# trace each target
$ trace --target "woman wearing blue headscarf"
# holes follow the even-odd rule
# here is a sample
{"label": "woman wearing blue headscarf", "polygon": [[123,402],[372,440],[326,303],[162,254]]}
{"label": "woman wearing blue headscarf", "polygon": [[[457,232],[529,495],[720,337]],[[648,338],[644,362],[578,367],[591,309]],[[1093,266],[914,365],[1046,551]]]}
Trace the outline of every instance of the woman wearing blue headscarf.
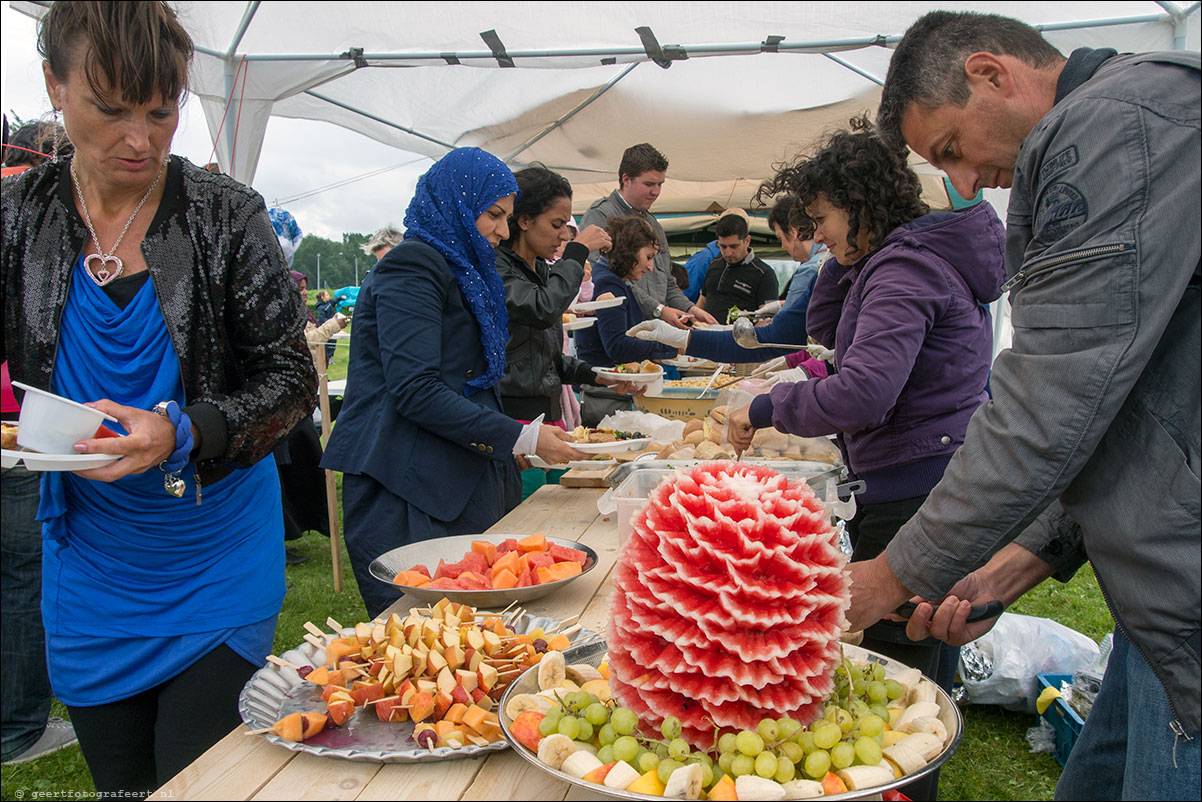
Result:
{"label": "woman wearing blue headscarf", "polygon": [[534,453],[552,464],[583,455],[570,447],[567,432],[537,422],[524,425],[503,414],[497,385],[504,373],[508,323],[504,287],[495,265],[495,247],[506,238],[518,184],[503,162],[478,148],[453,150],[421,177],[405,217],[406,239],[384,257],[362,283],[357,303],[345,401],[322,463],[325,468],[342,471],[345,538],[355,575],[369,615],[377,615],[400,595],[368,573],[371,560],[398,546],[442,536],[483,532],[521,500],[521,484],[515,456]]}

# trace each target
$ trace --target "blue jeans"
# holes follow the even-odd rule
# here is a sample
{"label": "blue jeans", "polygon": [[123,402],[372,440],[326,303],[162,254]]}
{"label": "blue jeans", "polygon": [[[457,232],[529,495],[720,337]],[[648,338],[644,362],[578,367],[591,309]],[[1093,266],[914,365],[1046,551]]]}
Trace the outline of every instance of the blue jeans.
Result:
{"label": "blue jeans", "polygon": [[1169,726],[1173,718],[1164,689],[1141,655],[1116,628],[1113,647],[1102,686],[1056,789],[1055,800],[1197,800],[1200,796],[1200,739],[1196,733],[1192,740],[1175,737]]}
{"label": "blue jeans", "polygon": [[42,551],[41,526],[35,519],[39,498],[40,474],[19,467],[3,471],[0,480],[2,492],[0,535],[0,653],[4,667],[0,674],[0,752],[4,761],[18,756],[36,742],[45,729],[51,706],[51,694],[45,656],[45,640],[41,611],[41,565]]}

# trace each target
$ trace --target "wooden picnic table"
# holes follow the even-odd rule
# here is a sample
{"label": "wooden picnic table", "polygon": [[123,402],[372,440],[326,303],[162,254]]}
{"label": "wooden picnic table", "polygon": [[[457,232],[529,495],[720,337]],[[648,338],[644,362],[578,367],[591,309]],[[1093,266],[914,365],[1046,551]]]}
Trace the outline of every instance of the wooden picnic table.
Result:
{"label": "wooden picnic table", "polygon": [[[551,777],[508,749],[475,758],[414,764],[355,761],[291,751],[259,737],[247,736],[244,724],[225,737],[149,798],[153,799],[294,800],[394,800],[403,799],[470,800],[501,799],[544,800],[584,800],[605,798]],[[615,516],[600,516],[596,504],[602,490],[545,485],[490,529],[488,533],[543,534],[584,542],[598,553],[598,567],[562,590],[524,606],[531,614],[562,619],[579,614],[583,628],[604,632],[607,616],[610,576],[619,549]],[[426,604],[405,595],[387,613]]]}

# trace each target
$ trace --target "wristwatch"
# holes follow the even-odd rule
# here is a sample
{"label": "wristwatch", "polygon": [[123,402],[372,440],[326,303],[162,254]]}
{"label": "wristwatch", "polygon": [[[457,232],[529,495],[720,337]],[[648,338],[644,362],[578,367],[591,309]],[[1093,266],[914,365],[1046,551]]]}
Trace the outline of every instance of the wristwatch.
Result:
{"label": "wristwatch", "polygon": [[665,305],[661,303],[656,306],[654,310],[654,318],[660,318],[665,307]]}

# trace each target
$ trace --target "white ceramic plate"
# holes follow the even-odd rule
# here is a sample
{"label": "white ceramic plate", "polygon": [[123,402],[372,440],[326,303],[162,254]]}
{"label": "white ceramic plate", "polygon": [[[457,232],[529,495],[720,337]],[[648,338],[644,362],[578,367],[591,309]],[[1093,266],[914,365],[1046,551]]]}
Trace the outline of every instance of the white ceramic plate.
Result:
{"label": "white ceramic plate", "polygon": [[570,307],[569,311],[575,313],[593,311],[617,307],[626,301],[626,296],[618,296],[611,299],[579,303]]}
{"label": "white ceramic plate", "polygon": [[34,452],[3,449],[3,468],[13,467],[17,462],[24,462],[26,468],[31,471],[77,471],[100,467],[110,464],[121,458],[119,455],[101,454],[42,454]]}
{"label": "white ceramic plate", "polygon": [[593,372],[601,377],[619,381],[626,381],[638,384],[649,384],[663,378],[664,373],[662,367],[658,372],[652,373],[648,372],[632,373],[617,372],[611,368],[598,367],[594,367]]}
{"label": "white ceramic plate", "polygon": [[619,453],[641,449],[648,443],[652,441],[650,437],[598,443],[574,443],[570,444],[573,448],[586,453]]}
{"label": "white ceramic plate", "polygon": [[584,317],[568,323],[564,323],[562,326],[564,331],[572,331],[587,328],[596,324],[596,317]]}

